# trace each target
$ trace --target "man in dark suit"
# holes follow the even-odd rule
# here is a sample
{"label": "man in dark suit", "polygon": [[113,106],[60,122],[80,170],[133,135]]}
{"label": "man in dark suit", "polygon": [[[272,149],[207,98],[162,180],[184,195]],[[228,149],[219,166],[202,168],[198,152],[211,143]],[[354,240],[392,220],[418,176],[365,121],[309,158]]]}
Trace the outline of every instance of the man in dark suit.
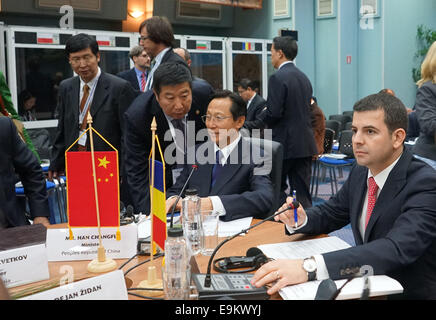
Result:
{"label": "man in dark suit", "polygon": [[[121,141],[124,129],[123,114],[137,95],[130,83],[123,79],[101,71],[98,65],[100,58],[99,48],[95,39],[86,34],[77,34],[66,41],[66,53],[72,68],[78,76],[67,79],[61,82],[59,89],[59,102],[58,106],[59,118],[56,136],[52,151],[52,155],[48,178],[56,177],[65,170],[65,151],[78,139],[80,135],[87,127],[87,117],[88,113],[92,116],[94,128],[119,152],[120,176],[123,176],[122,156],[123,152]],[[90,151],[89,140],[89,132],[73,146],[72,151]],[[106,142],[96,137],[93,142],[96,151],[113,150]],[[124,195],[128,194],[121,182],[121,199],[124,200]]]}
{"label": "man in dark suit", "polygon": [[[405,106],[398,98],[384,94],[376,94],[365,98],[355,104],[352,127],[353,133],[353,150],[358,165],[353,167],[347,180],[337,194],[321,205],[306,210],[298,208],[298,226],[294,229],[294,215],[288,210],[276,219],[285,223],[287,231],[291,233],[321,234],[328,233],[341,228],[350,223],[352,228],[356,246],[341,250],[327,253],[302,260],[282,260],[264,265],[254,276],[253,281],[258,286],[278,279],[278,282],[267,293],[275,292],[284,286],[314,280],[348,278],[359,274],[362,266],[371,266],[375,275],[385,274],[398,280],[404,288],[404,294],[399,298],[418,299],[436,299],[436,174],[430,166],[417,159],[404,147],[407,125],[407,114]],[[288,197],[287,202],[281,209],[285,209],[292,199]]]}
{"label": "man in dark suit", "polygon": [[23,185],[28,202],[30,211],[30,215],[36,225],[38,223],[45,225],[49,225],[49,210],[45,178],[38,160],[33,153],[20,138],[13,122],[7,117],[0,116],[0,217],[0,229],[4,228],[20,226],[29,224],[24,212],[24,208],[18,203],[15,192],[15,185],[17,181],[16,175],[17,173]]}
{"label": "man in dark suit", "polygon": [[[204,117],[211,140],[197,146],[195,153],[195,163],[186,163],[180,178],[167,192],[167,210],[170,212],[192,169],[192,164],[196,164],[199,168],[194,171],[188,184],[188,188],[195,188],[201,198],[201,210],[215,210],[219,212],[222,220],[228,221],[249,216],[264,218],[272,206],[273,188],[269,175],[261,163],[255,163],[252,153],[252,145],[242,137],[239,131],[244,124],[246,113],[246,105],[242,98],[230,91],[221,91],[214,95],[208,107],[207,113]],[[176,210],[181,210],[181,202],[177,202]]]}
{"label": "man in dark suit", "polygon": [[142,22],[139,28],[140,38],[140,45],[143,46],[146,52],[152,61],[150,70],[146,85],[146,90],[151,90],[153,87],[154,72],[156,71],[160,64],[167,62],[185,62],[180,56],[173,52],[174,33],[171,25],[167,18],[158,16],[154,16]]}
{"label": "man in dark suit", "polygon": [[[191,72],[185,63],[162,63],[156,71],[153,86],[153,91],[149,91],[137,97],[125,114],[126,128],[125,145],[126,149],[125,160],[126,171],[135,210],[137,213],[141,212],[148,215],[150,210],[149,201],[149,186],[148,159],[151,149],[152,140],[151,123],[155,116],[157,124],[157,136],[161,145],[166,166],[166,188],[171,187],[182,169],[177,167],[178,162],[183,163],[187,148],[195,145],[196,135],[199,130],[205,127],[201,119],[210,100],[210,96],[203,96],[195,93],[197,89],[192,84]],[[162,161],[160,153],[156,152],[156,159]]]}
{"label": "man in dark suit", "polygon": [[311,125],[310,103],[312,96],[312,86],[307,76],[296,67],[293,62],[298,52],[297,42],[291,37],[274,37],[271,52],[272,65],[279,70],[269,78],[268,88],[267,109],[262,115],[263,121],[268,128],[272,130],[272,140],[282,143],[284,150],[282,177],[282,190],[281,199],[285,200],[288,178],[291,191],[296,190],[298,200],[306,207],[310,207],[312,203],[309,189],[310,183],[312,157],[317,154],[317,150]]}
{"label": "man in dark suit", "polygon": [[135,46],[129,51],[129,56],[134,63],[134,67],[131,69],[126,71],[120,72],[117,76],[122,78],[130,82],[133,88],[138,91],[144,92],[146,88],[146,82],[148,77],[148,73],[150,68],[150,58],[142,46]]}
{"label": "man in dark suit", "polygon": [[259,117],[264,110],[266,106],[266,100],[261,97],[256,91],[255,81],[245,78],[238,83],[238,93],[243,99],[247,104],[247,115],[244,127],[250,130],[255,129],[263,129],[264,125],[263,121]]}

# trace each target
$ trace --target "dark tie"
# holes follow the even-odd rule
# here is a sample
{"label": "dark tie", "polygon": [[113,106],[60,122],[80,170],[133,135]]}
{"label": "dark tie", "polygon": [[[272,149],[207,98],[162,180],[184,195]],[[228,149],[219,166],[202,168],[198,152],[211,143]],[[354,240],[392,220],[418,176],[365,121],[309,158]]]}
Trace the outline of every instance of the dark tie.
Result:
{"label": "dark tie", "polygon": [[177,129],[181,131],[184,136],[185,132],[185,125],[182,119],[175,119],[171,120],[171,121],[175,129]]}
{"label": "dark tie", "polygon": [[[80,113],[82,112],[84,108],[89,95],[89,87],[86,83],[83,88],[84,93],[80,104]],[[80,130],[86,130],[87,124],[87,115],[89,111],[89,107],[88,106],[88,110],[84,118],[80,127]],[[83,146],[79,144],[78,146],[78,150],[81,151],[86,151],[86,146]]]}
{"label": "dark tie", "polygon": [[377,196],[378,187],[373,177],[368,178],[368,200],[367,211],[365,227],[366,228],[370,218],[376,202]]}
{"label": "dark tie", "polygon": [[216,182],[216,181],[220,174],[224,166],[222,164],[221,166],[220,160],[222,156],[222,153],[219,149],[217,152],[216,150],[215,163],[212,170],[211,189],[212,189]]}

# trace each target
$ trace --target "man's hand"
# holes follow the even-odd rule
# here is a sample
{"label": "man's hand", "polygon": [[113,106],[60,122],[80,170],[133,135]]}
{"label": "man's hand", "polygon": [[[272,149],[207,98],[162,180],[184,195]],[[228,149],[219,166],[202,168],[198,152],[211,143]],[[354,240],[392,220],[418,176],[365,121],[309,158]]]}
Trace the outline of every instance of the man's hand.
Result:
{"label": "man's hand", "polygon": [[45,226],[46,227],[50,225],[49,219],[46,217],[36,217],[33,219],[33,223],[36,224],[41,224]]}
{"label": "man's hand", "polygon": [[61,176],[63,176],[66,174],[62,171],[55,171],[49,170],[48,173],[48,179],[49,181],[53,181],[53,179],[57,179]]}
{"label": "man's hand", "polygon": [[281,289],[287,286],[301,283],[309,281],[308,280],[307,272],[302,268],[303,262],[302,258],[301,260],[275,260],[268,263],[264,265],[259,269],[255,273],[251,281],[251,284],[256,287],[260,287],[272,282],[276,282],[268,289],[267,293],[271,295],[277,292]]}
{"label": "man's hand", "polygon": [[[288,226],[292,228],[295,228],[294,210],[288,210],[283,213],[275,217],[274,216],[275,221],[280,221],[284,223]],[[298,222],[298,226],[300,226],[305,222],[306,218],[306,213],[304,209],[301,204],[300,205],[297,210]],[[287,197],[286,201],[287,202],[281,206],[277,211],[278,212],[284,210],[288,207],[292,205],[293,199],[292,197]]]}
{"label": "man's hand", "polygon": [[204,197],[206,198],[201,198],[201,211],[209,211],[213,210],[213,206],[212,202],[209,197]]}
{"label": "man's hand", "polygon": [[[167,213],[171,213],[172,212],[172,208],[174,204],[176,201],[177,197],[172,197],[166,200],[166,211]],[[176,207],[174,211],[176,212],[180,212],[181,210],[181,202],[180,200]]]}

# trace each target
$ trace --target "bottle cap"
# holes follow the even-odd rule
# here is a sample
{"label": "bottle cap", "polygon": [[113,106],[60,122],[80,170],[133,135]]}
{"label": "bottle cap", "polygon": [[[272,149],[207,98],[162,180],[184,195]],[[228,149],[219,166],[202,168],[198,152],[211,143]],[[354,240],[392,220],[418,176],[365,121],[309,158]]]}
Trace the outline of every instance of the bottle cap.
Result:
{"label": "bottle cap", "polygon": [[198,195],[197,189],[193,188],[189,189],[187,189],[185,193],[186,196],[189,196]]}
{"label": "bottle cap", "polygon": [[179,237],[183,236],[183,229],[179,227],[180,228],[174,227],[176,228],[169,228],[167,234],[168,232],[168,237]]}

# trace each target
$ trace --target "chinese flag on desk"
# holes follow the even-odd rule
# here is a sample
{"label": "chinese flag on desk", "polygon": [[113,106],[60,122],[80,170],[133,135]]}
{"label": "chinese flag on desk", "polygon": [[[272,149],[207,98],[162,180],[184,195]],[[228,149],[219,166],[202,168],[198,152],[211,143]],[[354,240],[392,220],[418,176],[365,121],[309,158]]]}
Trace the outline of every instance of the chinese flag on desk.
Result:
{"label": "chinese flag on desk", "polygon": [[[70,230],[70,239],[72,238],[71,227],[98,227],[93,174],[91,152],[67,152],[66,157],[68,222]],[[118,156],[116,151],[112,151],[98,152],[94,152],[96,173],[96,178],[100,218],[100,227],[118,227],[117,240],[121,239],[119,228],[120,222],[119,217],[120,213],[119,206],[119,185]]]}

